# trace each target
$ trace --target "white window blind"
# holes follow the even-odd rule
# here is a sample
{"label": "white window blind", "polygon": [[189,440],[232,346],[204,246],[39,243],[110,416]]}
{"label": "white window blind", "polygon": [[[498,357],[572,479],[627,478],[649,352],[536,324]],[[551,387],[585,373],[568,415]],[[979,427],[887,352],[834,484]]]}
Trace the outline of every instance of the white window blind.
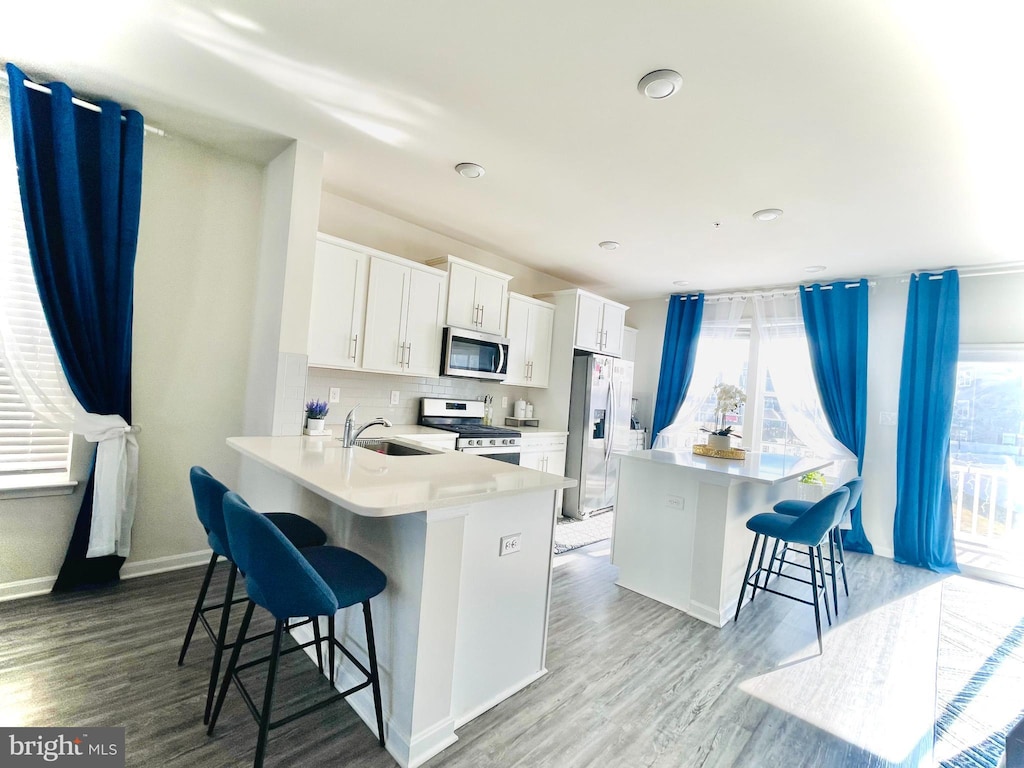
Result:
{"label": "white window blind", "polygon": [[0,482],[19,475],[38,475],[40,480],[68,475],[72,435],[43,421],[33,413],[16,387],[8,363],[8,355],[17,354],[24,364],[25,378],[40,396],[52,399],[62,397],[55,373],[59,369],[53,344],[43,313],[30,263],[17,179],[8,101],[4,98],[0,103]]}

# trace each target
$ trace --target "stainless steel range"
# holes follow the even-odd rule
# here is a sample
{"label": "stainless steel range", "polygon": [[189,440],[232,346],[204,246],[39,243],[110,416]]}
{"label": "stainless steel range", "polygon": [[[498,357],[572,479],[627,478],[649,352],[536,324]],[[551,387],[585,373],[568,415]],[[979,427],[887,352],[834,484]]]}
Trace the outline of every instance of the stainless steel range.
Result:
{"label": "stainless steel range", "polygon": [[457,450],[519,465],[520,455],[521,432],[503,427],[483,425],[484,405],[483,401],[430,398],[421,398],[419,424],[458,433],[456,444]]}

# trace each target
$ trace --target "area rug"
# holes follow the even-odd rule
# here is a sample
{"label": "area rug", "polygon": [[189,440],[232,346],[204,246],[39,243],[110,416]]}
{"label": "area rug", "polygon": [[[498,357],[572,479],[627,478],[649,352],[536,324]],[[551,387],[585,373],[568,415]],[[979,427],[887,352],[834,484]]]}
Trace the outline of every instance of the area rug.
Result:
{"label": "area rug", "polygon": [[996,768],[1005,750],[1005,735],[1024,713],[1024,590],[963,577],[952,577],[943,582],[936,693],[935,762],[945,768]]}
{"label": "area rug", "polygon": [[561,554],[600,541],[611,538],[614,517],[614,513],[610,511],[591,516],[584,520],[576,520],[564,517],[560,518],[556,526],[554,554]]}

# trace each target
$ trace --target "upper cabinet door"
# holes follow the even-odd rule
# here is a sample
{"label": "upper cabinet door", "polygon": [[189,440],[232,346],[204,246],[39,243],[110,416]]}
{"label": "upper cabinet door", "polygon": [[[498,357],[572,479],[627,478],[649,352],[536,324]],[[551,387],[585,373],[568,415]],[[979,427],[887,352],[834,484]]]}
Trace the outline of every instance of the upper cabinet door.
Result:
{"label": "upper cabinet door", "polygon": [[548,387],[554,318],[554,307],[534,305],[530,307],[528,362],[529,360],[528,380],[527,385],[535,387]]}
{"label": "upper cabinet door", "polygon": [[454,263],[449,266],[448,286],[447,325],[463,328],[478,330],[479,308],[475,297],[476,285],[476,272],[458,263]]}
{"label": "upper cabinet door", "polygon": [[364,253],[324,240],[318,240],[315,255],[308,341],[309,365],[334,368],[359,368],[362,356],[363,326],[369,257]]}
{"label": "upper cabinet door", "polygon": [[408,294],[406,331],[404,340],[406,345],[404,373],[438,377],[440,372],[441,332],[443,315],[445,280],[445,275],[413,268],[410,277],[410,289]]}
{"label": "upper cabinet door", "polygon": [[577,299],[576,331],[575,338],[575,347],[596,352],[602,352],[604,339],[601,324],[604,302],[601,298],[583,293],[579,293]]}
{"label": "upper cabinet door", "polygon": [[507,335],[509,339],[509,347],[507,365],[507,377],[503,383],[511,385],[523,385],[528,383],[528,350],[530,346],[530,311],[534,306],[515,295],[510,295],[508,302]]}
{"label": "upper cabinet door", "polygon": [[405,371],[407,356],[405,333],[405,315],[409,294],[410,268],[384,259],[373,257],[370,261],[363,356],[363,369],[400,373]]}
{"label": "upper cabinet door", "polygon": [[505,330],[504,318],[507,300],[508,280],[486,273],[477,273],[475,280],[475,302],[479,307],[479,321],[478,330],[488,333],[503,334]]}
{"label": "upper cabinet door", "polygon": [[624,342],[625,308],[617,304],[607,303],[603,307],[602,328],[603,339],[602,350],[605,354],[617,357],[622,357]]}
{"label": "upper cabinet door", "polygon": [[508,286],[511,276],[450,256],[446,259],[429,262],[435,266],[446,266],[448,270],[448,287],[446,321],[448,325],[487,333],[504,334],[508,291]]}

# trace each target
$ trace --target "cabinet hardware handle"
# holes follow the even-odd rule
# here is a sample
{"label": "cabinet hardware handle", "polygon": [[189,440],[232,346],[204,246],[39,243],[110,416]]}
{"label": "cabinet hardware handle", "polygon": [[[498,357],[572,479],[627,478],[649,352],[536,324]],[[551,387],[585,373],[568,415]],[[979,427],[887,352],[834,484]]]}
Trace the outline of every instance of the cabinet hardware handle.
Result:
{"label": "cabinet hardware handle", "polygon": [[411,363],[411,342],[406,345],[406,357],[405,364],[407,368]]}
{"label": "cabinet hardware handle", "polygon": [[397,362],[400,366],[404,365],[404,353],[405,343],[403,342],[399,345],[398,350]]}
{"label": "cabinet hardware handle", "polygon": [[606,330],[602,331],[603,340],[602,347],[604,349],[607,345],[608,332],[609,331]]}
{"label": "cabinet hardware handle", "polygon": [[350,346],[351,351],[349,356],[352,360],[356,360],[356,354],[358,343],[358,334],[355,334],[352,339]]}
{"label": "cabinet hardware handle", "polygon": [[597,341],[596,343],[599,348],[599,350],[602,346],[602,332],[599,328],[596,333],[597,337]]}

